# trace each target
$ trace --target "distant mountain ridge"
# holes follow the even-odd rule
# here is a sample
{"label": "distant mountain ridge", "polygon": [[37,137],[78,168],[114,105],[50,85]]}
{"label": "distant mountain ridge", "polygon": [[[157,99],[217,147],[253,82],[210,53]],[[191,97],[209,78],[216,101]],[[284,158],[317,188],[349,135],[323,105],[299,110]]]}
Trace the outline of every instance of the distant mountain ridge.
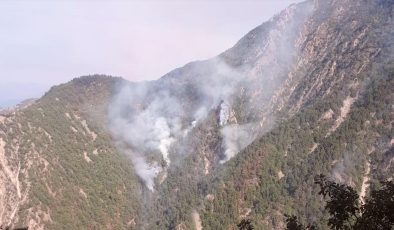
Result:
{"label": "distant mountain ridge", "polygon": [[11,113],[0,114],[0,206],[0,226],[28,227],[34,229],[199,229],[232,229],[243,217],[252,219],[256,229],[284,229],[284,214],[294,214],[307,217],[305,221],[319,224],[324,214],[313,180],[314,175],[324,173],[343,183],[347,183],[366,194],[369,188],[378,186],[381,179],[393,179],[394,171],[393,125],[394,117],[394,21],[394,0],[310,0],[291,6],[247,34],[231,48],[212,59],[190,63],[167,74],[158,80],[140,83],[131,83],[121,78],[99,75],[81,77],[53,88],[29,106]]}

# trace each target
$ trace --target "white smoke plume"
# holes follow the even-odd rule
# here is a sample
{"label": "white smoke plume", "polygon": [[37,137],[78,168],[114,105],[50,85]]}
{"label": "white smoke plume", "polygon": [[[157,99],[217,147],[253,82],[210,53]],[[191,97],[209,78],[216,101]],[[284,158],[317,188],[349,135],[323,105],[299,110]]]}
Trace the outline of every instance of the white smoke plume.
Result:
{"label": "white smoke plume", "polygon": [[[141,178],[149,189],[153,191],[154,183],[154,179],[163,168],[159,162],[155,161],[147,162],[146,155],[156,152],[160,152],[167,168],[170,164],[169,151],[171,145],[181,133],[181,127],[178,113],[181,109],[176,98],[172,97],[166,92],[162,92],[156,95],[151,95],[148,87],[144,84],[139,85],[128,85],[123,87],[118,95],[116,95],[111,104],[109,110],[109,125],[112,135],[117,142],[118,147],[131,158],[138,176]],[[152,98],[148,105],[144,104],[145,98]]]}
{"label": "white smoke plume", "polygon": [[351,172],[357,171],[355,168],[355,163],[360,157],[355,154],[356,153],[347,152],[345,153],[344,153],[342,158],[332,163],[331,176],[337,183],[349,183],[351,179]]}
{"label": "white smoke plume", "polygon": [[[199,104],[194,111],[186,111],[182,103],[182,99],[173,95],[171,90],[176,90],[165,84],[155,84],[151,82],[135,84],[128,84],[120,88],[119,92],[113,99],[109,107],[109,125],[112,136],[116,140],[118,148],[124,153],[130,156],[137,174],[149,189],[153,191],[155,177],[162,171],[169,167],[171,162],[171,145],[184,137],[201,121],[206,118],[207,114],[218,106],[220,102],[227,100],[233,92],[236,84],[242,79],[239,72],[235,71],[217,59],[213,65],[214,71],[204,76],[204,81],[200,81],[195,83],[199,95],[201,96]],[[222,103],[221,107],[223,111],[220,118],[224,126],[229,115],[229,105]],[[166,164],[164,165],[151,155],[159,152]],[[187,112],[192,117],[186,117]]]}
{"label": "white smoke plume", "polygon": [[142,154],[135,154],[130,150],[128,150],[128,153],[134,165],[135,169],[138,174],[138,175],[144,182],[144,183],[149,190],[152,191],[154,190],[154,178],[160,173],[161,169],[156,163],[149,165],[146,161],[141,155]]}
{"label": "white smoke plume", "polygon": [[228,104],[224,102],[223,101],[220,105],[220,109],[219,120],[220,126],[223,126],[227,124],[230,114],[230,109]]}
{"label": "white smoke plume", "polygon": [[220,163],[223,163],[227,161],[233,157],[252,142],[257,136],[257,132],[256,134],[253,130],[254,124],[248,124],[242,125],[235,124],[231,125],[227,125],[221,129],[221,134],[223,138],[224,142],[225,152],[225,158],[220,161]]}
{"label": "white smoke plume", "polygon": [[[134,84],[129,84],[119,89],[109,107],[109,127],[119,149],[126,154],[130,156],[137,174],[149,189],[153,191],[155,178],[159,173],[169,167],[178,153],[172,147],[175,142],[179,146],[183,145],[177,141],[182,140],[207,117],[210,112],[215,111],[220,107],[218,121],[223,142],[225,158],[220,162],[225,163],[254,140],[260,132],[256,129],[263,129],[259,124],[271,111],[264,111],[275,91],[284,81],[296,54],[294,45],[302,27],[300,25],[307,19],[307,13],[301,15],[298,20],[293,17],[300,11],[311,11],[302,8],[290,7],[272,20],[253,30],[242,39],[232,48],[215,58],[209,60],[190,63],[183,67],[170,72],[158,81]],[[247,96],[243,102],[242,109],[248,113],[242,116],[243,124],[229,124],[230,109],[234,102],[234,95],[243,95],[245,91]],[[156,153],[161,153],[161,159],[157,159]]]}

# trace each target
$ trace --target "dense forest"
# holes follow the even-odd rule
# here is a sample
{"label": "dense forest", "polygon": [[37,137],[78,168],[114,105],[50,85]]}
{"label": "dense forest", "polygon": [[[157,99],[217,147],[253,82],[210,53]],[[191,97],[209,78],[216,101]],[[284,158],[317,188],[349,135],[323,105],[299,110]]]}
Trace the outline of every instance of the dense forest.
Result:
{"label": "dense forest", "polygon": [[[190,63],[167,74],[158,80],[139,83],[129,82],[121,78],[101,75],[84,76],[51,88],[43,97],[22,108],[18,108],[0,114],[0,179],[2,183],[0,201],[3,208],[0,225],[33,229],[209,229],[331,229],[362,229],[362,225],[372,229],[380,224],[383,230],[393,222],[383,220],[391,209],[392,185],[394,170],[394,65],[393,58],[394,0],[310,0],[291,6],[249,32],[231,48],[214,58]],[[377,206],[381,208],[381,222],[377,223],[365,220]],[[314,177],[321,174],[328,177]]]}

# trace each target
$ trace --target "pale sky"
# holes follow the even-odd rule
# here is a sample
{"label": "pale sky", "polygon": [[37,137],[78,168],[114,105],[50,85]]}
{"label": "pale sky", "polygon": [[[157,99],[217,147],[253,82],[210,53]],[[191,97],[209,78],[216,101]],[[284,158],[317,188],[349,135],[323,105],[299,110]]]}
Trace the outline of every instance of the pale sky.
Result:
{"label": "pale sky", "polygon": [[63,83],[79,76],[97,73],[123,77],[132,81],[137,81],[157,79],[166,73],[191,61],[210,58],[233,46],[242,36],[291,4],[301,0],[144,0],[119,1],[93,0],[44,0],[40,1],[0,0],[0,107],[12,105],[26,98],[39,97],[53,85]]}

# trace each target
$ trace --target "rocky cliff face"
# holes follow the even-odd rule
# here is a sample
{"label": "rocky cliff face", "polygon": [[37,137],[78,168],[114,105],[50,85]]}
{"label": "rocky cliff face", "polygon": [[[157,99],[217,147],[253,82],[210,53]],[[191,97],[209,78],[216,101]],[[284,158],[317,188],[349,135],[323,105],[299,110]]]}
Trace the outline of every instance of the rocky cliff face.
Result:
{"label": "rocky cliff face", "polygon": [[189,229],[199,226],[208,229],[231,228],[241,218],[253,218],[258,225],[257,229],[283,228],[283,213],[301,213],[311,221],[318,221],[323,215],[313,184],[313,176],[318,173],[325,173],[340,181],[357,187],[364,195],[382,179],[386,179],[394,174],[392,127],[394,112],[393,78],[394,4],[392,0],[365,1],[347,0],[315,0],[293,5],[247,34],[233,47],[212,59],[188,64],[167,74],[157,81],[136,84],[104,76],[83,77],[53,88],[43,97],[28,107],[0,117],[0,178],[2,194],[0,198],[0,225],[28,226],[34,229],[82,228],[86,228]]}

